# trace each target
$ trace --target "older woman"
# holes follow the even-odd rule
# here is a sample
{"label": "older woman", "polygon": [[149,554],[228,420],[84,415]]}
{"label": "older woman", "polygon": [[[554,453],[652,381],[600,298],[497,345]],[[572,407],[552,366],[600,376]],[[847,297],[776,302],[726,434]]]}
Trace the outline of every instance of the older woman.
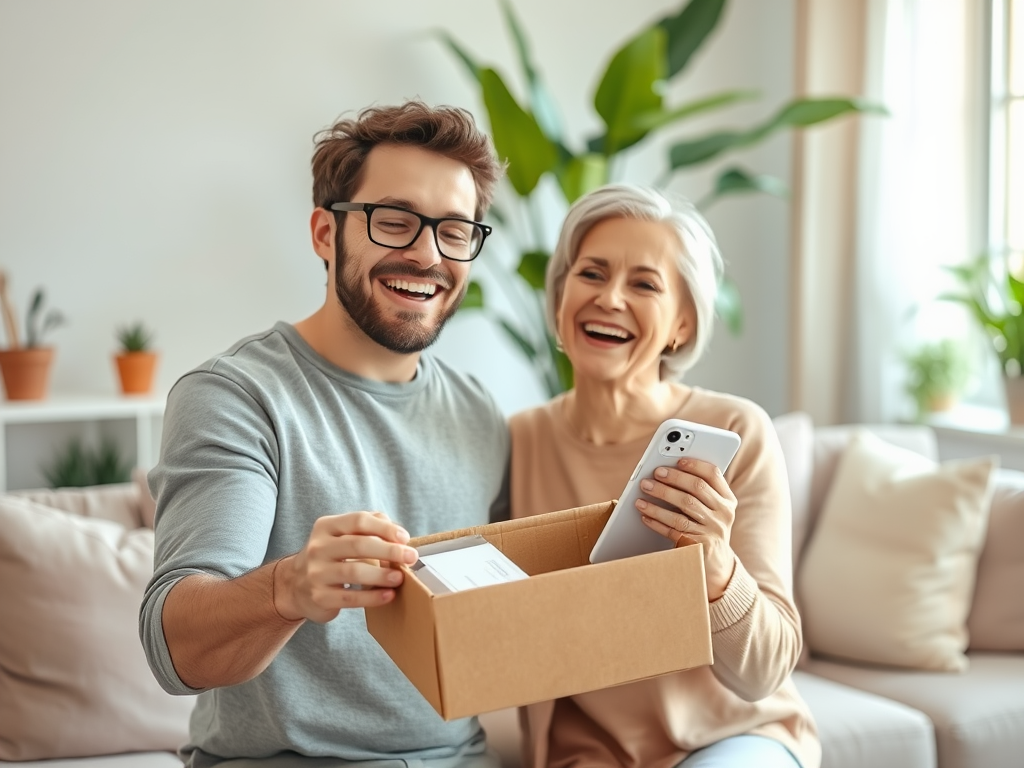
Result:
{"label": "older woman", "polygon": [[801,650],[800,620],[792,597],[790,498],[781,450],[767,414],[752,401],[679,383],[683,373],[697,362],[710,339],[721,260],[709,226],[692,206],[672,204],[657,191],[629,185],[609,185],[584,196],[571,207],[548,269],[548,322],[574,367],[575,388],[540,407],[512,417],[512,514],[516,517],[603,501],[618,496],[659,423],[672,416],[732,430],[741,435],[743,444],[725,475],[710,464],[690,459],[645,482],[645,491],[671,505],[671,510],[639,500],[636,512],[650,528],[677,543],[703,544],[715,664],[711,666],[534,705],[520,713],[532,766],[630,766],[656,768],[709,766],[819,768],[820,752],[815,726],[790,677]]}

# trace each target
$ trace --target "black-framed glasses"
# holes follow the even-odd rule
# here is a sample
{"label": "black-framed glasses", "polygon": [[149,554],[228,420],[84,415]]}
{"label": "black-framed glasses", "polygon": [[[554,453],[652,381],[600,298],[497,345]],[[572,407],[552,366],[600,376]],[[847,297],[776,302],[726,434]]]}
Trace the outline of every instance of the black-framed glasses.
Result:
{"label": "black-framed glasses", "polygon": [[441,256],[454,261],[471,261],[478,255],[487,236],[492,233],[492,228],[482,223],[460,218],[449,217],[433,218],[402,207],[384,204],[345,202],[328,203],[325,207],[332,211],[365,212],[368,238],[375,244],[394,249],[408,248],[416,241],[425,226],[431,226],[436,246]]}

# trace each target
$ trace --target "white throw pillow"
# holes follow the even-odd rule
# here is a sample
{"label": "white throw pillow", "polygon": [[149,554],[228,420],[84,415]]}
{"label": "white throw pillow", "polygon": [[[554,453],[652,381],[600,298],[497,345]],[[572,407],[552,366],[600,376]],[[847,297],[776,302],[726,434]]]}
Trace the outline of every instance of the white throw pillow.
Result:
{"label": "white throw pillow", "polygon": [[0,760],[35,760],[139,751],[174,750],[187,740],[188,719],[195,699],[168,695],[160,688],[147,665],[137,630],[140,602],[153,569],[153,531],[141,528],[130,530],[113,521],[78,516],[10,495],[0,497],[0,706]]}
{"label": "white throw pillow", "polygon": [[978,557],[984,540],[992,492],[995,457],[939,463],[888,443],[862,429],[852,438],[842,457],[798,573],[797,590],[803,613],[805,637],[812,653],[871,663],[930,670],[961,671],[967,667],[967,618],[970,608]]}

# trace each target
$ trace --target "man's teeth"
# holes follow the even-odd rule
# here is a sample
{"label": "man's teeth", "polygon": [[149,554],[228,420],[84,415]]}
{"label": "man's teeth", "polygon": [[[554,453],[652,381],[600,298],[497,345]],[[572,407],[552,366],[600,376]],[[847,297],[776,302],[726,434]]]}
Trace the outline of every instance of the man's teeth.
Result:
{"label": "man's teeth", "polygon": [[384,282],[389,288],[401,290],[414,293],[420,293],[426,295],[433,295],[436,290],[436,285],[432,283],[415,283],[403,280],[389,279]]}
{"label": "man's teeth", "polygon": [[624,339],[628,339],[630,336],[628,332],[620,328],[593,323],[585,323],[584,330],[589,333],[597,333],[603,335],[616,337]]}

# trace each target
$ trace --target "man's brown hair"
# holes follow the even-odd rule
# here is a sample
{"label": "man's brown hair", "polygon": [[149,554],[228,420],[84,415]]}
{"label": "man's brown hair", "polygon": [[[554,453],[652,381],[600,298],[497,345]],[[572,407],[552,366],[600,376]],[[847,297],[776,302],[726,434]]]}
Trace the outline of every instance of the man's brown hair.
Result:
{"label": "man's brown hair", "polygon": [[360,184],[366,158],[374,147],[382,144],[413,145],[461,162],[469,168],[474,178],[477,196],[475,219],[480,220],[491,205],[495,185],[503,170],[497,159],[489,137],[478,129],[471,114],[464,109],[447,106],[431,107],[421,101],[415,100],[396,106],[372,107],[362,110],[355,119],[343,119],[316,135],[312,161],[314,206],[321,207],[331,202],[351,201],[351,196]]}

